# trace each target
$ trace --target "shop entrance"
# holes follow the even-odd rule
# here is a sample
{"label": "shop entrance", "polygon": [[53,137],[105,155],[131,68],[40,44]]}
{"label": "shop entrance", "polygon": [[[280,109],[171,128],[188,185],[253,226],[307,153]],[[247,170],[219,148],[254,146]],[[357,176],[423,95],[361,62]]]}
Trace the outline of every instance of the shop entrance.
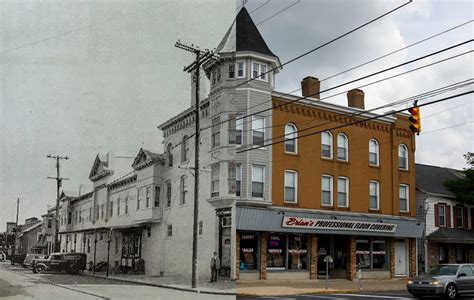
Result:
{"label": "shop entrance", "polygon": [[395,275],[398,276],[406,276],[407,274],[407,250],[405,241],[396,241],[395,244]]}
{"label": "shop entrance", "polygon": [[218,254],[220,258],[221,268],[220,266],[219,276],[224,277],[230,277],[231,267],[231,231],[232,227],[231,218],[231,209],[223,209],[221,210],[217,210],[217,214],[219,222],[219,232],[218,230],[219,238],[219,245]]}
{"label": "shop entrance", "polygon": [[319,235],[318,240],[318,277],[324,278],[326,274],[326,262],[325,264],[324,259],[328,254],[333,258],[333,262],[329,264],[329,277],[333,279],[342,279],[346,278],[346,273],[347,245],[349,237],[341,235]]}

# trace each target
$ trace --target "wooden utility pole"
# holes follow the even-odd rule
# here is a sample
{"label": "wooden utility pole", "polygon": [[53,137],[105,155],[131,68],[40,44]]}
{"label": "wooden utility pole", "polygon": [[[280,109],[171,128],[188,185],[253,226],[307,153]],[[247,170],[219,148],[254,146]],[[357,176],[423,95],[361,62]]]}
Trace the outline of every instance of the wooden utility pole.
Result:
{"label": "wooden utility pole", "polygon": [[216,59],[217,57],[213,52],[207,49],[204,51],[200,50],[192,45],[188,46],[183,44],[178,40],[175,45],[175,47],[194,53],[196,57],[195,61],[188,66],[184,68],[184,71],[190,73],[194,71],[195,89],[195,162],[194,169],[195,173],[194,180],[194,202],[193,225],[193,235],[192,258],[192,288],[196,288],[198,276],[197,271],[197,260],[198,238],[199,207],[199,162],[200,140],[200,107],[199,90],[200,68],[202,64],[212,59]]}
{"label": "wooden utility pole", "polygon": [[53,251],[55,252],[59,252],[60,250],[60,246],[58,242],[59,230],[59,220],[58,215],[59,211],[60,189],[62,184],[62,180],[69,180],[66,178],[61,178],[60,175],[60,160],[62,159],[67,160],[70,158],[67,156],[61,156],[48,154],[46,158],[51,158],[56,160],[56,170],[57,176],[55,177],[46,177],[49,179],[55,179],[57,183],[57,195],[55,213],[55,227],[54,244]]}

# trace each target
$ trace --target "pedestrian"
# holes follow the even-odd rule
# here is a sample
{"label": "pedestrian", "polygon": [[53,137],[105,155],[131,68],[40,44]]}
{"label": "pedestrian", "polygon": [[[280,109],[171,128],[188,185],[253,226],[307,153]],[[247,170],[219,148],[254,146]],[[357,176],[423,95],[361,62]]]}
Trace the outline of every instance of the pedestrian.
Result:
{"label": "pedestrian", "polygon": [[211,260],[210,266],[211,268],[211,278],[209,282],[217,282],[218,271],[220,267],[220,263],[219,258],[217,255],[217,252],[214,252],[212,257]]}

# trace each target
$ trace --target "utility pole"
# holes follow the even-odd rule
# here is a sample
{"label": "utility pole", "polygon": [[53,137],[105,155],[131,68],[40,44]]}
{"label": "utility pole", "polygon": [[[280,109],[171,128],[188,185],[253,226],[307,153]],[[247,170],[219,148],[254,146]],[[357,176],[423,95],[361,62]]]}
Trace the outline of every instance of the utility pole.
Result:
{"label": "utility pole", "polygon": [[200,111],[199,86],[200,68],[202,64],[212,59],[216,59],[218,57],[213,52],[207,49],[203,51],[192,45],[190,46],[183,44],[178,40],[174,46],[186,51],[194,53],[196,57],[194,62],[189,65],[190,66],[184,67],[184,71],[190,73],[194,71],[195,89],[195,164],[194,168],[195,172],[194,181],[194,202],[193,225],[193,235],[192,258],[192,288],[197,288],[197,260],[198,238],[199,207],[199,162],[200,140]]}
{"label": "utility pole", "polygon": [[60,160],[62,159],[67,160],[70,158],[67,156],[63,156],[47,154],[47,158],[51,158],[56,160],[56,170],[57,176],[55,177],[46,177],[49,179],[55,179],[57,183],[57,195],[55,213],[55,226],[54,245],[53,250],[54,248],[54,252],[59,252],[60,248],[60,246],[58,242],[59,230],[59,219],[58,217],[59,209],[60,189],[62,184],[62,180],[68,180],[68,178],[61,178],[60,175]]}
{"label": "utility pole", "polygon": [[17,204],[16,219],[16,223],[15,227],[19,226],[18,225],[19,209],[19,204],[20,200],[18,196],[17,200]]}
{"label": "utility pole", "polygon": [[15,226],[15,230],[14,234],[15,238],[14,244],[12,250],[12,256],[16,255],[15,254],[16,247],[18,242],[18,227],[19,209],[19,202],[20,200],[18,196],[17,201],[16,218]]}

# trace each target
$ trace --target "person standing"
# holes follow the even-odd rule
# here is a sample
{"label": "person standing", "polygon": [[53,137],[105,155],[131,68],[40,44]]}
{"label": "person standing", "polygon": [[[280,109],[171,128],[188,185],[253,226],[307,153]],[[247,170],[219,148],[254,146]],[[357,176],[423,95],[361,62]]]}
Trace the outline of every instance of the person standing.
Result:
{"label": "person standing", "polygon": [[217,282],[217,276],[220,265],[219,257],[217,256],[217,252],[214,252],[212,257],[211,260],[210,266],[211,268],[211,278],[209,282]]}

